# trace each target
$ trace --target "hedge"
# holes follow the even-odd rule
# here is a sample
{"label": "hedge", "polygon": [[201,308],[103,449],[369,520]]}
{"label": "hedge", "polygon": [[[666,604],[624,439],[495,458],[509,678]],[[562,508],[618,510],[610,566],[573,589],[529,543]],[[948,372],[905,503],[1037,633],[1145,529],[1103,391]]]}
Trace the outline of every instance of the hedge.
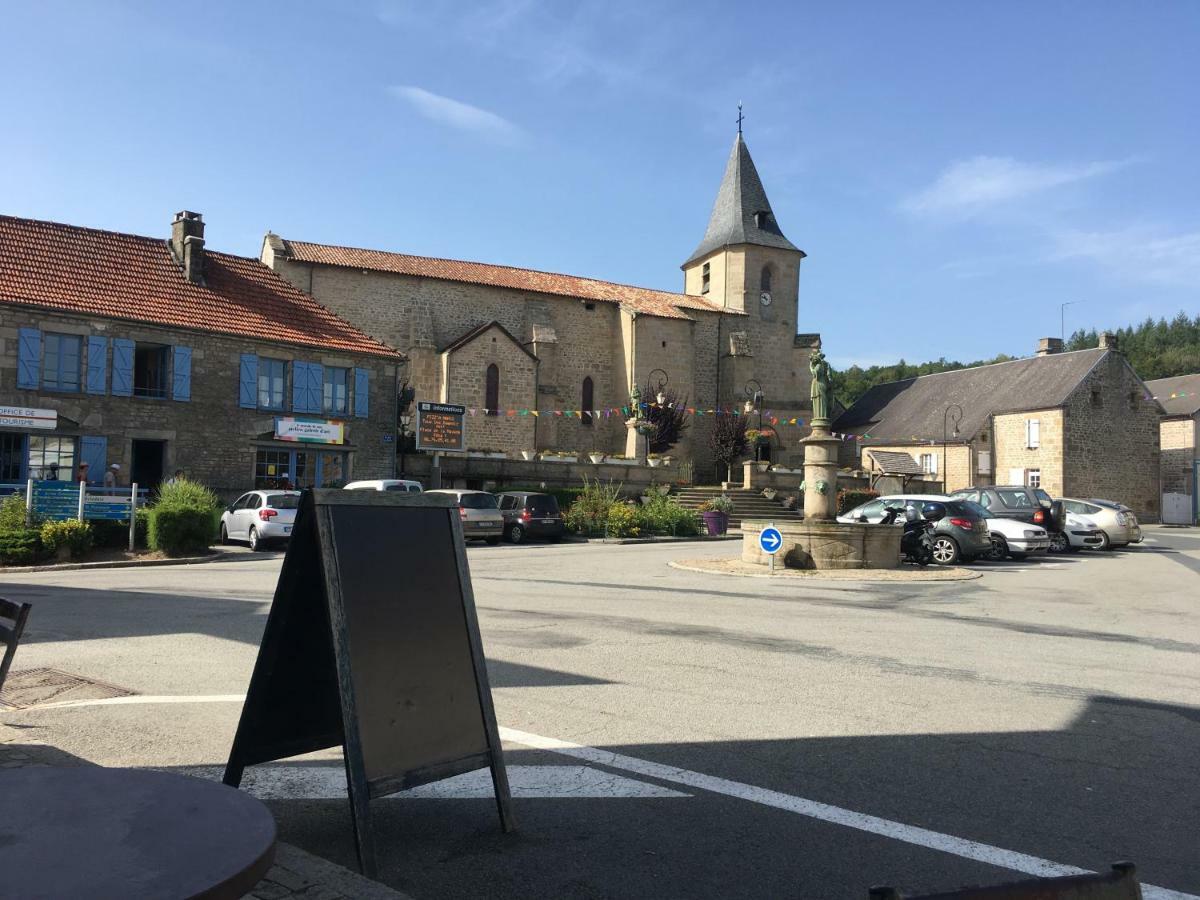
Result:
{"label": "hedge", "polygon": [[38,529],[11,529],[0,531],[0,563],[7,565],[25,565],[35,563],[42,556],[43,551],[40,533]]}
{"label": "hedge", "polygon": [[837,495],[838,513],[840,515],[880,496],[879,492],[871,489],[859,488],[842,489]]}
{"label": "hedge", "polygon": [[218,515],[214,510],[196,507],[161,505],[149,509],[149,521],[148,538],[151,549],[160,550],[170,555],[184,555],[205,551],[215,539],[217,532]]}

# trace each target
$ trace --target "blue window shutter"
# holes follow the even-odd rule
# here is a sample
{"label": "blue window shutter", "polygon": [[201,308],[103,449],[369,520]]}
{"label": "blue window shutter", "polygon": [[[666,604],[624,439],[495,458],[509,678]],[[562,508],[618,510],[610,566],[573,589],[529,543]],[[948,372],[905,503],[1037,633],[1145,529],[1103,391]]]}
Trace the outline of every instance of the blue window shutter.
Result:
{"label": "blue window shutter", "polygon": [[323,409],[323,393],[324,367],[320,364],[314,363],[309,366],[308,379],[308,399],[310,411],[316,413],[321,413]]}
{"label": "blue window shutter", "polygon": [[257,356],[253,354],[242,354],[240,358],[239,375],[239,407],[255,409],[258,404],[257,370],[258,366]]}
{"label": "blue window shutter", "polygon": [[38,389],[40,382],[41,336],[40,330],[29,328],[19,328],[17,387],[24,389]]}
{"label": "blue window shutter", "polygon": [[81,436],[80,441],[80,462],[88,464],[88,483],[102,483],[107,466],[107,438],[100,436]]}
{"label": "blue window shutter", "polygon": [[311,368],[310,364],[298,360],[292,362],[292,411],[306,413],[315,411],[311,408],[309,401],[309,372]]}
{"label": "blue window shutter", "polygon": [[369,414],[369,373],[367,369],[361,368],[354,368],[354,417],[367,418]]}
{"label": "blue window shutter", "polygon": [[112,381],[111,392],[113,396],[128,397],[133,395],[134,341],[127,339],[114,338],[112,342]]}
{"label": "blue window shutter", "polygon": [[176,345],[173,349],[173,383],[172,398],[177,401],[191,401],[191,369],[192,351],[190,347]]}
{"label": "blue window shutter", "polygon": [[92,335],[87,338],[86,391],[91,394],[105,394],[107,390],[108,350],[108,338],[101,336]]}

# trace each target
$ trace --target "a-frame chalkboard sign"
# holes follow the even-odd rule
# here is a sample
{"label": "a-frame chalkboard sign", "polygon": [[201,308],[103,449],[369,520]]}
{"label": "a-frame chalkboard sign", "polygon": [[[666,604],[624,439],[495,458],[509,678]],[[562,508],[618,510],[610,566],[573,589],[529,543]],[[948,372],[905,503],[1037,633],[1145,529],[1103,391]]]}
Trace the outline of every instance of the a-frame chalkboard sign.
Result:
{"label": "a-frame chalkboard sign", "polygon": [[489,766],[502,826],[506,832],[514,828],[509,789],[494,712],[457,508],[446,496],[363,491],[315,490],[303,494],[223,781],[238,787],[245,767],[339,745],[343,747],[358,856],[363,873],[372,877],[376,870],[369,800],[412,787]]}

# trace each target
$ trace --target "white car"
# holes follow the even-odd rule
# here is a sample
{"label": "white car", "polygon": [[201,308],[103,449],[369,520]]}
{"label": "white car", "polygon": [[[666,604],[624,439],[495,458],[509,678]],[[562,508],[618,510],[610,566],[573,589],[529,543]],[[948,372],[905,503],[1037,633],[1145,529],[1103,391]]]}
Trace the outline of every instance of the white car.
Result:
{"label": "white car", "polygon": [[992,541],[993,548],[989,558],[998,561],[1010,557],[1019,561],[1031,555],[1043,555],[1048,554],[1051,542],[1049,534],[1043,527],[1012,518],[997,517],[981,505],[972,501],[960,500],[963,504],[986,519]]}
{"label": "white car", "polygon": [[382,479],[378,480],[365,480],[350,482],[343,487],[347,490],[362,490],[419,493],[423,491],[420,483],[412,480],[394,479]]}
{"label": "white car", "polygon": [[1107,549],[1108,540],[1103,529],[1100,524],[1090,516],[1076,514],[1068,512],[1066,516],[1064,533],[1069,543],[1069,551],[1074,552],[1083,549]]}
{"label": "white car", "polygon": [[220,538],[222,545],[235,541],[247,541],[253,551],[262,550],[267,543],[286,542],[290,538],[301,495],[299,491],[257,490],[244,494],[222,513],[220,521]]}

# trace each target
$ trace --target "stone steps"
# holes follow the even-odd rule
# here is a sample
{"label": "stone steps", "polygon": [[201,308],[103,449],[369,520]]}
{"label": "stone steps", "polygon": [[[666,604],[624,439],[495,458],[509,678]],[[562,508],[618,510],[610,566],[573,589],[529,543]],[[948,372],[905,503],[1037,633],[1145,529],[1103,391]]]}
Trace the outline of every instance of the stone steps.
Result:
{"label": "stone steps", "polygon": [[681,505],[694,509],[707,500],[723,494],[729,497],[735,505],[735,510],[730,516],[729,524],[730,528],[740,528],[741,522],[746,519],[756,520],[760,519],[794,521],[802,520],[804,516],[798,511],[784,509],[779,501],[769,500],[758,491],[741,489],[722,490],[718,487],[692,487],[682,489],[673,495]]}

